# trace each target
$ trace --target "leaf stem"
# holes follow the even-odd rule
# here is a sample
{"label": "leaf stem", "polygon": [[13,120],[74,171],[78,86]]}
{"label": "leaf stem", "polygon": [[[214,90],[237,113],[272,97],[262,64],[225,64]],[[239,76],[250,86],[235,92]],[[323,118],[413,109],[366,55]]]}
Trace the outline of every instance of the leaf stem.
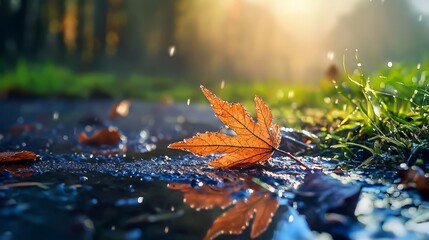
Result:
{"label": "leaf stem", "polygon": [[274,147],[275,151],[277,151],[289,157],[294,160],[299,164],[305,168],[307,170],[312,170],[312,168],[311,168],[304,163],[300,160],[294,156],[290,153],[280,149],[276,148],[275,149]]}

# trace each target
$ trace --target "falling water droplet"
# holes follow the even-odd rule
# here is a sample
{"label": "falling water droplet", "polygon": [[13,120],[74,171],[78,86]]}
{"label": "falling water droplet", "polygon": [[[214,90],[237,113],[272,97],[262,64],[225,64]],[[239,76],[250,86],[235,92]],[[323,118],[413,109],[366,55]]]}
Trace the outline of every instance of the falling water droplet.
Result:
{"label": "falling water droplet", "polygon": [[225,80],[222,80],[221,83],[220,88],[223,89],[224,89],[225,84]]}
{"label": "falling water droplet", "polygon": [[390,60],[387,64],[387,65],[390,69],[393,65],[393,64]]}
{"label": "falling water droplet", "polygon": [[54,121],[58,120],[59,116],[59,113],[58,112],[54,112],[52,117]]}
{"label": "falling water droplet", "polygon": [[170,46],[168,50],[170,58],[171,57],[175,54],[175,46]]}
{"label": "falling water droplet", "polygon": [[189,107],[190,103],[190,98],[188,98],[187,100],[187,104]]}

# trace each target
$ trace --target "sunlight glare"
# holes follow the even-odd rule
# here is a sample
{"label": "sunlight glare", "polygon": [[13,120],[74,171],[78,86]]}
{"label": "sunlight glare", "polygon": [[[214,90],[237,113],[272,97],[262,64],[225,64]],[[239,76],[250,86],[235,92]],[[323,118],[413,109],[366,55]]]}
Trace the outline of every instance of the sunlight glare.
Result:
{"label": "sunlight glare", "polygon": [[333,61],[335,56],[334,52],[330,51],[327,53],[327,56],[328,60]]}

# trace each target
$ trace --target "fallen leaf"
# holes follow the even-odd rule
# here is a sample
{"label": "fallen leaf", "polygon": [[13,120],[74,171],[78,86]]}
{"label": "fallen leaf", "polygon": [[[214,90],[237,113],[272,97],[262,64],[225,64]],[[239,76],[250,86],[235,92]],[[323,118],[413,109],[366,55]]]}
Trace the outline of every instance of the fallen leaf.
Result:
{"label": "fallen leaf", "polygon": [[217,153],[223,153],[223,155],[208,164],[211,166],[216,167],[234,168],[239,167],[247,167],[257,163],[267,161],[276,150],[287,155],[308,169],[308,167],[290,154],[278,148],[281,138],[280,129],[278,125],[272,122],[273,118],[270,110],[266,104],[256,95],[254,99],[257,119],[256,123],[240,103],[229,103],[217,97],[205,87],[201,86],[202,91],[211,104],[213,110],[218,118],[228,127],[235,132],[236,136],[231,136],[217,132],[209,132],[203,133],[182,141],[170,144],[169,148],[179,149],[191,152],[197,155],[205,156]]}
{"label": "fallen leaf", "polygon": [[26,161],[35,160],[38,156],[38,155],[32,152],[28,151],[21,151],[19,152],[0,152],[0,163],[8,163],[13,162]]}
{"label": "fallen leaf", "polygon": [[400,180],[399,188],[407,188],[414,189],[418,190],[421,196],[425,199],[429,199],[429,174],[425,174],[423,170],[417,166],[413,166],[409,168],[405,165],[406,166],[401,166],[401,168],[398,172],[398,177],[399,175],[401,182]]}
{"label": "fallen leaf", "polygon": [[88,137],[86,133],[82,132],[78,137],[78,141],[82,144],[96,147],[104,145],[114,146],[118,144],[121,140],[121,135],[117,129],[113,128],[106,128],[108,129],[103,129],[96,132],[90,137]]}
{"label": "fallen leaf", "polygon": [[118,116],[120,116],[124,117],[128,115],[130,106],[131,106],[131,101],[127,100],[122,100],[122,101],[111,108],[108,115],[110,119],[114,119]]}
{"label": "fallen leaf", "polygon": [[399,176],[401,180],[400,184],[404,185],[409,188],[413,188],[419,190],[429,190],[429,177],[425,175],[425,174],[422,169],[416,166],[413,166],[409,168],[404,168],[398,171],[398,176]]}

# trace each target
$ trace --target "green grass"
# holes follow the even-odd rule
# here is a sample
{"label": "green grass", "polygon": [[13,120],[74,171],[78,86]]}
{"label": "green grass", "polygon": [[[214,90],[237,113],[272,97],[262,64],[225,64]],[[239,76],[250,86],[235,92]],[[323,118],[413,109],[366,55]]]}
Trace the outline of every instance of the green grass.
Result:
{"label": "green grass", "polygon": [[294,103],[300,106],[310,105],[319,102],[314,99],[321,95],[316,87],[312,89],[304,88],[298,85],[293,86],[277,81],[254,82],[235,80],[226,81],[222,90],[221,86],[221,79],[217,82],[207,82],[183,77],[161,76],[149,76],[133,73],[123,75],[104,72],[94,72],[76,73],[65,67],[51,63],[35,64],[21,60],[14,68],[0,74],[0,93],[16,92],[43,97],[62,97],[83,99],[101,95],[115,99],[126,98],[149,101],[159,101],[167,98],[179,102],[186,102],[188,98],[193,102],[206,102],[204,97],[198,85],[203,84],[221,97],[229,101],[242,102],[246,104],[252,103],[254,95],[259,95],[274,108],[290,105]]}
{"label": "green grass", "polygon": [[13,90],[44,97],[55,97],[88,98],[101,95],[116,99],[127,98],[148,101],[166,101],[185,102],[190,98],[192,103],[206,101],[199,88],[199,84],[204,84],[221,98],[231,102],[241,102],[252,114],[254,110],[253,103],[254,94],[260,96],[270,107],[277,122],[286,127],[302,128],[318,134],[320,138],[318,150],[313,154],[334,157],[365,166],[373,163],[394,164],[401,162],[424,162],[423,154],[429,154],[429,81],[427,77],[429,66],[429,59],[416,66],[395,63],[391,68],[386,66],[368,77],[359,65],[354,71],[347,71],[344,77],[331,84],[326,84],[326,80],[310,87],[297,84],[293,85],[273,80],[269,81],[253,82],[234,80],[225,81],[221,89],[221,81],[204,83],[195,80],[179,79],[166,76],[147,76],[133,73],[124,75],[102,72],[76,73],[67,68],[50,63],[38,64],[30,64],[25,61],[20,61],[15,68],[0,74],[0,93]]}
{"label": "green grass", "polygon": [[341,97],[339,104],[343,110],[336,113],[339,124],[331,131],[326,131],[320,134],[323,140],[323,145],[326,149],[330,147],[339,149],[337,154],[343,158],[357,161],[362,165],[368,165],[375,162],[385,164],[403,162],[411,164],[422,160],[424,155],[429,153],[429,132],[428,128],[429,100],[428,82],[426,75],[429,68],[429,62],[426,61],[418,66],[408,66],[397,64],[390,68],[385,68],[370,77],[366,76],[362,68],[358,67],[356,71],[340,83],[336,83],[337,92]]}

